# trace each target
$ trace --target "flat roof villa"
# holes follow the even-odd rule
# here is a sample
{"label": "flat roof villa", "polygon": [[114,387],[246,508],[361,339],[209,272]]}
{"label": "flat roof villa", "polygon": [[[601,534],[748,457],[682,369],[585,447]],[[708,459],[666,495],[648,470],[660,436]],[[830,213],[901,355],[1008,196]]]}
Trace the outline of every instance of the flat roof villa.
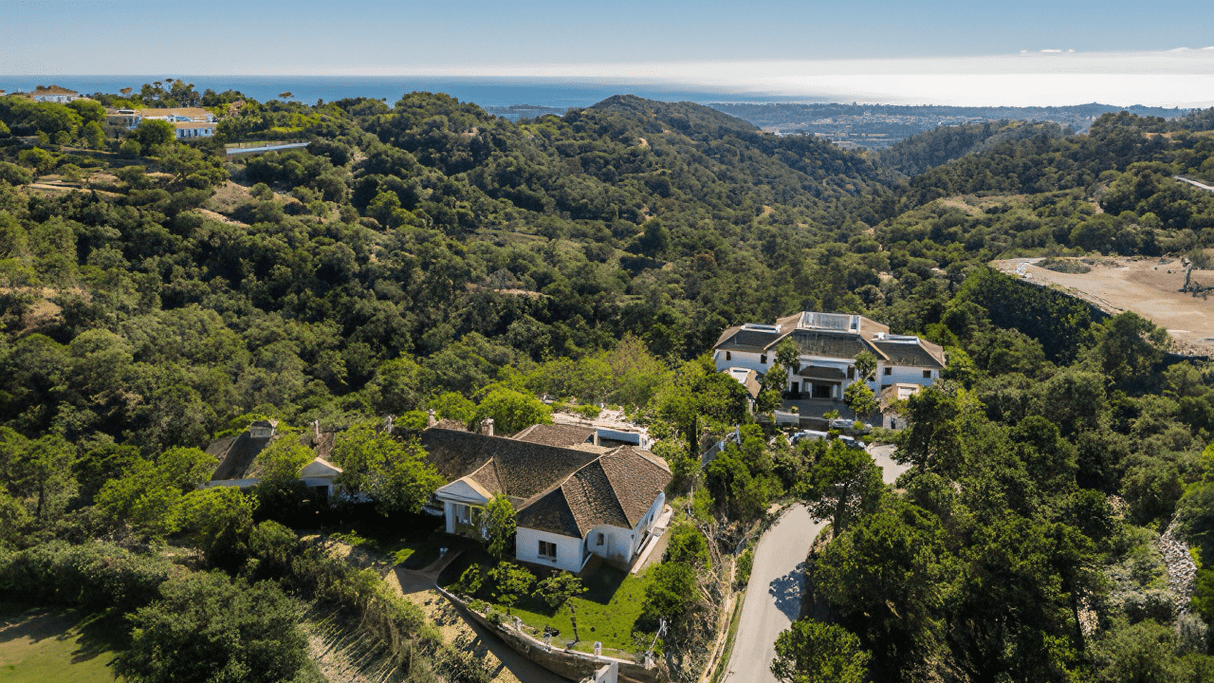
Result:
{"label": "flat roof villa", "polygon": [[723,332],[714,346],[713,357],[718,371],[728,372],[750,389],[750,379],[745,369],[764,377],[774,363],[776,347],[785,340],[791,340],[799,350],[795,366],[786,369],[788,377],[782,386],[786,397],[841,401],[847,386],[859,379],[854,360],[865,351],[877,360],[876,372],[867,383],[876,395],[893,384],[912,384],[930,387],[939,377],[947,362],[942,347],[915,336],[890,334],[888,326],[860,315],[803,311],[778,320],[773,324],[747,323],[729,328]]}

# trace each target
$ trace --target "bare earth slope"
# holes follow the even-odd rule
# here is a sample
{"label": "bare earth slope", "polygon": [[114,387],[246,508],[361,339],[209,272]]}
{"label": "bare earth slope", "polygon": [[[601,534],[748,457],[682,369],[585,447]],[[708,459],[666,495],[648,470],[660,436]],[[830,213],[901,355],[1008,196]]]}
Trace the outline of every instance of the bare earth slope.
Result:
{"label": "bare earth slope", "polygon": [[[1040,258],[1020,258],[992,262],[992,266],[1010,275],[1059,288],[1072,295],[1093,303],[1111,314],[1132,311],[1167,329],[1174,342],[1174,352],[1214,357],[1214,302],[1179,291],[1184,284],[1185,270],[1179,259],[1127,258],[1081,259],[1082,263],[1092,269],[1086,273],[1064,273],[1037,267]],[[1193,271],[1193,281],[1206,286],[1214,284],[1214,271]]]}

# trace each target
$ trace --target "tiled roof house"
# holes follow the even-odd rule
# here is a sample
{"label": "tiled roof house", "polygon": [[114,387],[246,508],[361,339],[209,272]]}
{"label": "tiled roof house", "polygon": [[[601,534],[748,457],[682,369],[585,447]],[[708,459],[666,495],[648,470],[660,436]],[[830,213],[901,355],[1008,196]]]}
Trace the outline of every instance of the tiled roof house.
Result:
{"label": "tiled roof house", "polygon": [[429,461],[448,482],[434,494],[443,503],[447,532],[479,535],[479,510],[495,495],[505,495],[516,508],[516,556],[517,560],[578,572],[594,554],[620,565],[630,565],[644,546],[665,503],[664,490],[672,476],[664,461],[648,452],[632,446],[609,448],[594,444],[595,429],[570,425],[537,425],[509,438],[445,429],[437,425],[422,431],[420,439]]}
{"label": "tiled roof house", "polygon": [[750,370],[764,376],[774,363],[776,347],[786,339],[792,340],[800,351],[796,366],[789,369],[784,392],[792,397],[842,400],[845,388],[858,379],[854,361],[861,352],[869,352],[877,361],[877,371],[868,386],[877,394],[890,385],[903,384],[932,385],[945,367],[946,360],[942,347],[915,336],[890,334],[888,326],[859,315],[804,311],[779,319],[773,324],[748,323],[726,329],[714,345],[714,360],[718,371],[727,371],[746,385],[741,370]]}
{"label": "tiled roof house", "polygon": [[45,86],[38,85],[30,95],[33,101],[38,102],[52,102],[64,104],[83,98],[78,92],[55,85]]}

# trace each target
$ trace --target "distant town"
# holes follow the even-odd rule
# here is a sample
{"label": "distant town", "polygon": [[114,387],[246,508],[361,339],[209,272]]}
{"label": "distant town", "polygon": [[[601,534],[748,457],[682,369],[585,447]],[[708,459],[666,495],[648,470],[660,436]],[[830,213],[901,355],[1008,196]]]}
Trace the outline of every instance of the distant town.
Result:
{"label": "distant town", "polygon": [[801,104],[797,103],[714,103],[707,106],[744,120],[764,130],[782,135],[810,134],[827,138],[844,148],[883,149],[911,136],[943,126],[1003,120],[1050,121],[1078,132],[1086,131],[1095,120],[1106,113],[1126,110],[1140,116],[1153,116],[1171,119],[1186,115],[1190,110],[1135,106],[1125,108],[1097,103],[1062,107],[962,107],[927,105],[902,105],[822,103]]}

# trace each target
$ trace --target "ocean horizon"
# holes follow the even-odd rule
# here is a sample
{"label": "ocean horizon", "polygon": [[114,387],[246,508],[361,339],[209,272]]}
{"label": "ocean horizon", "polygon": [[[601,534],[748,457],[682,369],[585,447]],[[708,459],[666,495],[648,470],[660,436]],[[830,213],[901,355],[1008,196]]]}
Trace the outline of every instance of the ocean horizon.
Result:
{"label": "ocean horizon", "polygon": [[[259,101],[278,99],[280,93],[290,92],[295,100],[310,104],[357,97],[380,99],[391,105],[404,95],[413,92],[445,93],[464,102],[471,102],[484,107],[504,107],[520,105],[560,108],[587,107],[615,95],[629,94],[660,101],[688,101],[701,104],[731,102],[761,103],[768,102],[840,102],[842,98],[784,96],[776,94],[734,91],[717,87],[698,88],[684,84],[617,82],[595,79],[489,78],[477,77],[459,78],[392,76],[208,76],[168,75],[192,84],[199,93],[209,89],[219,92],[234,90]],[[0,77],[0,88],[9,92],[29,91],[40,85],[58,85],[88,95],[96,93],[117,93],[126,86],[137,90],[144,84],[164,79],[151,76],[20,75]]]}

